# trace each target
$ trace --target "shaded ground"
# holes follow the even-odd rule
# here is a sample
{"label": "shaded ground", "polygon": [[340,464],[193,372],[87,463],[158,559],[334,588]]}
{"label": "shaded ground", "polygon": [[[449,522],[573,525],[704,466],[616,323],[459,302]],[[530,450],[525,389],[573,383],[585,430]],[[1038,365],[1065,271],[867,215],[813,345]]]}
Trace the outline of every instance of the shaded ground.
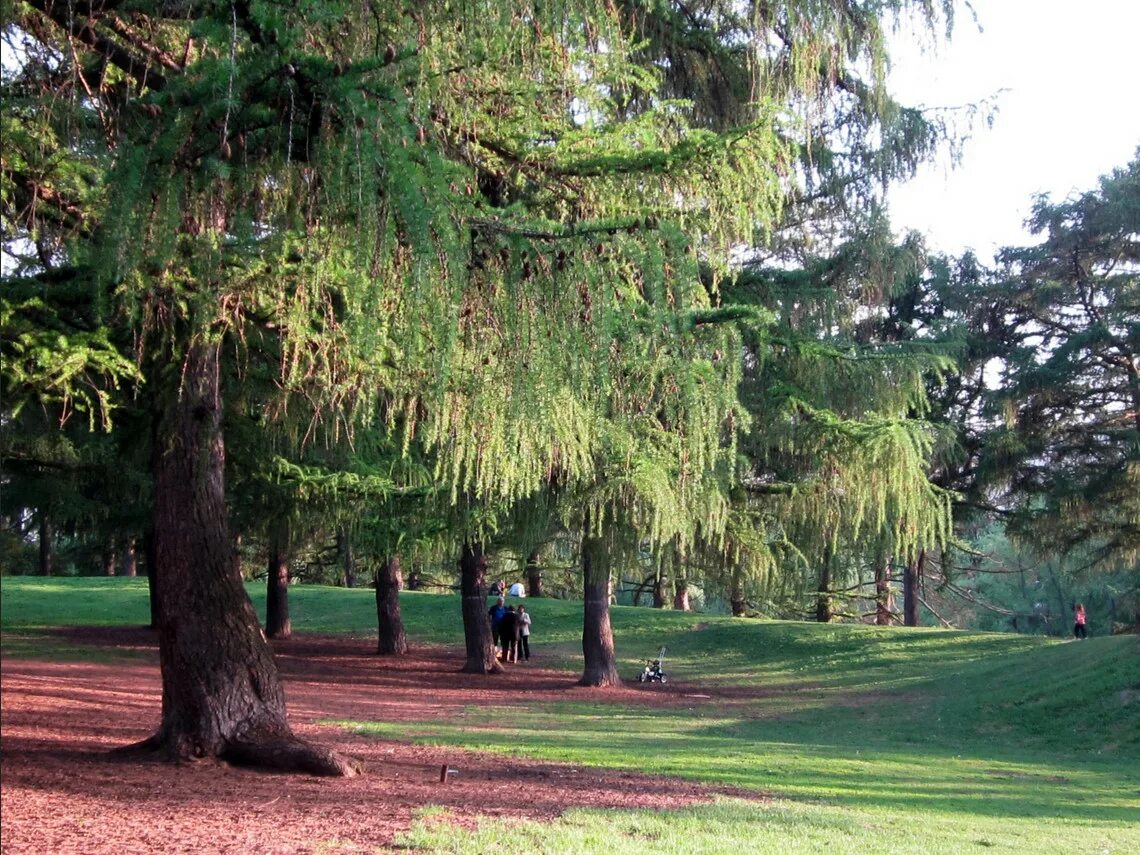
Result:
{"label": "shaded ground", "polygon": [[[573,676],[522,663],[493,678],[459,674],[460,652],[426,648],[400,659],[377,658],[366,640],[308,637],[275,644],[295,731],[365,761],[367,774],[346,781],[267,773],[207,762],[180,767],[112,758],[109,749],[145,738],[157,728],[162,700],[154,639],[145,629],[68,630],[69,641],[143,652],[143,658],[107,663],[46,662],[5,657],[0,664],[2,695],[0,727],[0,850],[6,855],[25,853],[358,853],[386,851],[421,806],[444,805],[457,823],[474,824],[480,816],[543,819],[578,806],[667,809],[710,799],[717,793],[755,797],[755,793],[649,776],[498,757],[490,745],[485,753],[419,746],[355,735],[317,722],[329,718],[384,721],[421,720],[460,713],[464,707],[562,700],[630,704],[682,704],[690,696],[670,684],[601,690],[573,687]],[[443,763],[459,771],[446,785],[438,781]]]}

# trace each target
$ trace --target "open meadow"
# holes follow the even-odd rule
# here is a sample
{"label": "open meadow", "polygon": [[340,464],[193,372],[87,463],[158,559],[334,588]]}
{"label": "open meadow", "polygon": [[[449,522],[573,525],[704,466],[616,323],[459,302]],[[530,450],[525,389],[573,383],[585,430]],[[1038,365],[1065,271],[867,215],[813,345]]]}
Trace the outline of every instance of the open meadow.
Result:
{"label": "open meadow", "polygon": [[[321,779],[232,768],[210,761],[176,767],[116,758],[109,749],[148,737],[159,721],[161,692],[156,641],[147,629],[147,582],[141,579],[5,578],[2,583],[2,852],[186,852],[353,853],[378,852],[533,853],[956,852],[1140,852],[1140,650],[1135,636],[1097,637],[1076,644],[1030,636],[750,620],[618,606],[611,610],[624,687],[592,690],[574,686],[580,672],[581,603],[543,599],[526,601],[534,619],[533,658],[490,677],[459,674],[463,643],[458,596],[402,593],[401,603],[412,654],[398,659],[376,657],[374,592],[298,585],[290,589],[294,638],[273,643],[296,731],[365,761],[367,774],[351,779]],[[635,675],[665,645],[668,684],[637,684]],[[264,614],[264,587],[249,587],[257,609]],[[441,785],[441,766],[456,770]]]}

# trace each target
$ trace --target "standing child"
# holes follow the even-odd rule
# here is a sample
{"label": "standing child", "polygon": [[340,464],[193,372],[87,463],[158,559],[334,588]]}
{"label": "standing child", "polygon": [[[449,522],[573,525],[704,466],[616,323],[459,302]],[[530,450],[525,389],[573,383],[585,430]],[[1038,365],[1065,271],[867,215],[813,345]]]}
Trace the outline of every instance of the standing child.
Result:
{"label": "standing child", "polygon": [[519,628],[519,640],[520,650],[525,660],[529,660],[529,639],[531,623],[531,616],[526,611],[524,606],[520,605],[517,611],[517,621]]}
{"label": "standing child", "polygon": [[1075,620],[1073,633],[1075,638],[1079,639],[1083,639],[1087,638],[1087,618],[1085,608],[1082,603],[1077,603],[1075,611]]}

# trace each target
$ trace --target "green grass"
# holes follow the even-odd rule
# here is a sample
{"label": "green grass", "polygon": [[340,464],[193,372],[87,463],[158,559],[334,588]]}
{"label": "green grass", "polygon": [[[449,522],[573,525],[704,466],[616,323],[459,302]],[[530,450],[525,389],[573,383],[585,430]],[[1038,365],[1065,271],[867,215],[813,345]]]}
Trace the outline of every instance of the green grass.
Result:
{"label": "green grass", "polygon": [[[487,820],[471,831],[453,826],[442,808],[425,811],[400,843],[425,852],[645,853],[846,852],[1135,852],[1140,850],[1140,654],[1135,637],[1097,638],[1075,644],[1010,635],[733,619],[615,607],[613,622],[622,671],[631,678],[662,644],[673,689],[691,687],[690,704],[680,709],[622,705],[585,690],[564,701],[466,709],[461,716],[412,722],[343,721],[340,726],[380,737],[487,750],[538,759],[682,777],[768,793],[769,801],[723,800],[675,812],[573,810],[552,823]],[[51,627],[70,624],[146,623],[146,581],[109,579],[36,580],[7,578],[1,582],[3,652],[24,655],[77,655],[44,646]],[[297,586],[289,592],[295,631],[371,636],[375,631],[375,604],[372,591]],[[569,683],[580,668],[581,606],[575,603],[531,599],[536,657],[545,666],[567,667]],[[462,642],[457,596],[402,594],[403,615],[411,642],[458,645]],[[716,700],[699,697],[702,687],[732,690]],[[255,606],[263,613],[263,590],[252,587]]]}

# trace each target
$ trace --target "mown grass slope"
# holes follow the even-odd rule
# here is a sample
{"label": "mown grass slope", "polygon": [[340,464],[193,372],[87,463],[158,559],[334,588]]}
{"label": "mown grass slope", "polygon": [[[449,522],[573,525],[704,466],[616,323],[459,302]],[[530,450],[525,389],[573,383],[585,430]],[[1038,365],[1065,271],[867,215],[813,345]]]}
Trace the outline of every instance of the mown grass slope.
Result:
{"label": "mown grass slope", "polygon": [[[664,645],[672,690],[686,693],[686,707],[626,706],[586,690],[566,701],[468,709],[461,718],[396,724],[376,720],[338,723],[361,732],[588,765],[616,767],[741,786],[774,796],[762,803],[728,800],[669,814],[574,811],[551,825],[490,821],[463,832],[428,811],[403,843],[430,852],[501,852],[505,847],[536,852],[788,852],[828,848],[835,852],[1140,851],[1140,649],[1134,636],[1067,642],[1013,635],[736,619],[615,607],[612,620],[623,672],[630,678]],[[145,623],[148,615],[144,579],[2,580],[3,649],[7,655],[82,656],[84,651],[59,648],[44,630],[59,625]],[[369,636],[376,632],[372,591],[299,586],[290,590],[294,631]],[[581,604],[532,599],[534,662],[565,669],[570,683],[580,667]],[[401,603],[410,643],[462,645],[458,597],[405,592]],[[263,613],[263,591],[250,586],[256,607]]]}

